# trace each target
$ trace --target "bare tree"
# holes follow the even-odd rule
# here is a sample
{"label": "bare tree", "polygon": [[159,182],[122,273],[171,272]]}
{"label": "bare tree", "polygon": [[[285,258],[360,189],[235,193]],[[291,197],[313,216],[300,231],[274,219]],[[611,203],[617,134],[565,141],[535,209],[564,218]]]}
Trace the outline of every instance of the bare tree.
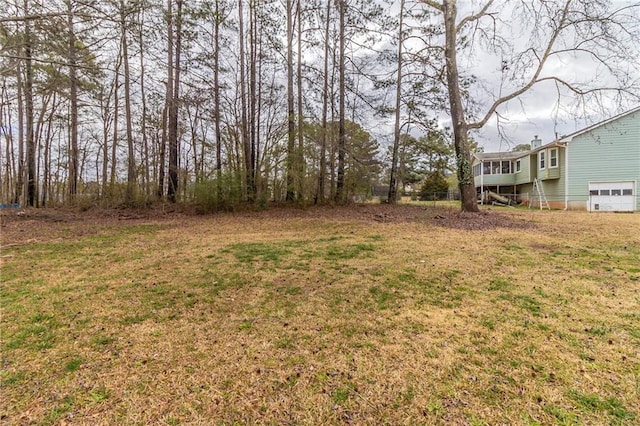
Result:
{"label": "bare tree", "polygon": [[293,32],[294,20],[292,0],[286,0],[287,51],[286,55],[287,77],[287,120],[288,124],[287,133],[286,188],[286,201],[293,201],[295,198],[295,121],[294,96],[293,54]]}
{"label": "bare tree", "polygon": [[338,144],[337,148],[338,154],[336,186],[335,201],[339,203],[346,203],[346,193],[344,176],[345,174],[346,134],[345,127],[345,68],[345,10],[347,6],[346,0],[338,0],[337,5],[339,17],[339,51],[338,58],[339,78],[338,123]]}
{"label": "bare tree", "polygon": [[[637,63],[639,35],[639,20],[636,14],[640,7],[637,3],[618,6],[605,1],[547,0],[526,1],[507,5],[489,0],[476,12],[470,12],[459,20],[456,0],[421,0],[441,15],[445,30],[444,43],[446,78],[452,123],[462,211],[478,212],[471,166],[469,132],[484,127],[500,109],[538,85],[550,82],[578,98],[580,102],[597,99],[604,92],[612,92],[616,95],[639,98],[638,83],[628,79],[629,64]],[[460,71],[458,60],[461,53],[470,58],[478,48],[491,53],[499,60],[496,74],[501,76],[496,89],[484,95],[485,103],[476,98],[475,108],[470,108],[466,93],[471,80]],[[581,76],[566,77],[561,74],[562,67],[553,67],[565,59],[575,61],[578,57],[589,60],[598,71],[606,70],[606,78],[600,75],[590,80],[580,79]],[[512,28],[506,22],[515,18],[519,37],[511,41],[502,31]]]}
{"label": "bare tree", "polygon": [[213,115],[215,130],[216,163],[217,199],[219,203],[222,198],[222,146],[221,123],[220,92],[220,72],[219,68],[220,54],[220,29],[222,21],[222,13],[219,0],[215,0],[214,23],[214,99],[214,108]]}
{"label": "bare tree", "polygon": [[164,197],[166,149],[169,141],[169,111],[173,109],[174,96],[174,34],[173,11],[173,4],[172,0],[167,0],[166,18],[167,20],[167,79],[165,89],[165,103],[162,114],[162,132],[159,149],[159,165],[158,178],[157,197],[160,198]]}
{"label": "bare tree", "polygon": [[[27,174],[27,189],[26,204],[34,207],[36,199],[36,152],[35,148],[34,127],[33,80],[33,67],[31,27],[29,22],[25,20],[24,38],[25,72],[24,95],[25,99],[26,131],[26,152]],[[28,14],[28,0],[24,0],[24,4],[25,14]]]}
{"label": "bare tree", "polygon": [[326,156],[328,136],[327,134],[328,130],[327,122],[329,93],[329,48],[330,40],[331,4],[332,0],[327,0],[326,5],[326,9],[324,33],[324,50],[323,73],[322,118],[322,127],[321,144],[318,179],[318,187],[317,191],[316,202],[323,202],[325,195],[326,169]]}
{"label": "bare tree", "polygon": [[173,31],[175,34],[175,51],[173,69],[174,73],[173,80],[173,91],[171,95],[168,112],[168,135],[169,159],[168,171],[169,173],[168,190],[167,195],[170,202],[176,202],[179,188],[178,170],[179,166],[178,161],[179,155],[178,120],[178,110],[180,87],[181,58],[182,24],[182,0],[176,0],[176,13]]}
{"label": "bare tree", "polygon": [[297,180],[297,196],[300,201],[304,196],[304,181],[305,169],[304,146],[304,135],[303,90],[302,84],[303,80],[302,69],[302,21],[303,17],[302,4],[301,0],[297,0],[296,8],[297,30],[297,108],[298,112],[297,121],[297,137],[298,141],[296,149],[297,153],[296,158],[297,168],[296,172]]}
{"label": "bare tree", "polygon": [[127,185],[125,199],[126,203],[132,203],[134,198],[136,179],[136,174],[135,155],[133,137],[133,129],[131,111],[131,89],[130,66],[128,48],[128,39],[127,22],[128,12],[125,6],[124,0],[120,0],[119,6],[120,10],[121,42],[122,46],[121,51],[124,70],[125,111],[125,115],[126,135],[128,152],[127,163]]}
{"label": "bare tree", "polygon": [[403,22],[404,8],[405,0],[400,0],[400,7],[399,18],[398,41],[397,75],[396,86],[395,120],[394,129],[394,139],[392,149],[392,157],[388,195],[388,203],[396,203],[397,199],[397,193],[398,185],[397,181],[398,167],[398,154],[400,142],[401,118],[401,105],[402,85],[403,63]]}

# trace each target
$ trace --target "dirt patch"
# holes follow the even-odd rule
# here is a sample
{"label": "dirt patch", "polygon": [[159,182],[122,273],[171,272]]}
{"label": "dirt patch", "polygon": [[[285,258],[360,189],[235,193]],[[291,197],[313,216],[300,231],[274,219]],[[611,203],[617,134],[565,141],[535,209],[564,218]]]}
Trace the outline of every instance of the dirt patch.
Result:
{"label": "dirt patch", "polygon": [[450,210],[439,213],[432,217],[433,223],[443,227],[462,230],[477,231],[488,230],[501,228],[514,229],[532,229],[536,227],[535,223],[528,221],[525,219],[495,212],[482,211],[478,213],[471,213],[456,211]]}
{"label": "dirt patch", "polygon": [[73,238],[95,234],[105,228],[121,226],[170,222],[178,220],[185,215],[175,209],[165,210],[160,208],[146,209],[91,209],[83,211],[76,209],[59,209],[55,208],[37,209],[29,208],[0,211],[0,245],[4,248],[23,244]]}
{"label": "dirt patch", "polygon": [[[112,227],[156,223],[171,223],[198,222],[213,215],[197,215],[187,210],[170,205],[160,205],[147,209],[106,209],[94,208],[83,211],[75,209],[25,209],[7,210],[0,212],[0,241],[3,247],[93,234],[106,227]],[[522,218],[496,212],[464,213],[455,208],[408,205],[366,204],[356,204],[348,206],[274,207],[259,211],[246,211],[230,213],[215,213],[214,215],[266,220],[298,218],[327,219],[350,221],[369,221],[383,223],[426,223],[447,228],[474,231],[479,231],[499,228],[530,229],[536,225]]]}

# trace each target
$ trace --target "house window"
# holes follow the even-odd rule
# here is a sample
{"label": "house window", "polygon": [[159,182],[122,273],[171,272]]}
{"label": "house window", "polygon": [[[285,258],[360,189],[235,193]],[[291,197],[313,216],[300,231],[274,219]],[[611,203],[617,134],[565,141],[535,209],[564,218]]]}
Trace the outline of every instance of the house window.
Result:
{"label": "house window", "polygon": [[620,196],[621,194],[621,190],[619,189],[612,189],[611,191],[611,195],[614,196]]}
{"label": "house window", "polygon": [[597,196],[599,195],[599,191],[597,189],[593,189],[589,191],[589,195],[592,196]]}
{"label": "house window", "polygon": [[515,167],[516,174],[517,173],[521,172],[521,160],[519,158],[516,162]]}
{"label": "house window", "polygon": [[631,189],[623,189],[622,191],[622,195],[627,196],[633,195],[633,190]]}
{"label": "house window", "polygon": [[487,162],[483,162],[483,174],[486,175],[490,175],[491,173],[491,162],[489,161]]}
{"label": "house window", "polygon": [[500,163],[501,165],[500,161],[493,161],[492,164],[492,174],[500,174],[501,167]]}
{"label": "house window", "polygon": [[558,166],[558,149],[556,148],[550,150],[550,157],[549,161],[550,163],[549,167],[552,168],[554,168]]}
{"label": "house window", "polygon": [[609,196],[610,194],[610,190],[608,189],[601,189],[600,192],[600,196]]}
{"label": "house window", "polygon": [[501,166],[501,173],[504,174],[510,174],[511,172],[511,161],[502,161]]}
{"label": "house window", "polygon": [[545,151],[543,150],[538,153],[539,165],[539,169],[545,169],[546,166],[545,161]]}

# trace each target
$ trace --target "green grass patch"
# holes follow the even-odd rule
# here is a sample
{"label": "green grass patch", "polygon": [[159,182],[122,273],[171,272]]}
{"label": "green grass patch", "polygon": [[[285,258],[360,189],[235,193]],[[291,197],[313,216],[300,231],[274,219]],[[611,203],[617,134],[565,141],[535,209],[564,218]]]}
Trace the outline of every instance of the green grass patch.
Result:
{"label": "green grass patch", "polygon": [[82,358],[77,357],[68,361],[65,365],[64,370],[67,372],[74,372],[80,368],[84,361]]}
{"label": "green grass patch", "polygon": [[399,299],[398,295],[390,291],[388,291],[378,286],[373,286],[369,288],[369,292],[372,297],[377,305],[378,309],[387,309],[392,304]]}
{"label": "green grass patch", "polygon": [[620,401],[613,397],[603,398],[594,393],[585,393],[575,390],[570,390],[568,394],[571,399],[583,410],[588,411],[603,412],[609,415],[615,423],[616,422],[635,420],[636,417],[634,413],[628,411]]}
{"label": "green grass patch", "polygon": [[488,290],[493,291],[509,291],[513,288],[513,284],[509,281],[503,278],[498,277],[491,279],[491,280],[488,286]]}
{"label": "green grass patch", "polygon": [[98,335],[92,339],[92,343],[97,346],[100,347],[105,347],[110,345],[116,342],[117,338],[114,337],[109,335]]}
{"label": "green grass patch", "polygon": [[323,258],[327,261],[346,260],[356,258],[364,254],[368,254],[374,251],[375,247],[373,244],[365,243],[359,244],[332,245],[325,250]]}
{"label": "green grass patch", "polygon": [[230,246],[222,252],[229,252],[233,254],[240,263],[252,263],[257,261],[279,263],[282,258],[292,252],[281,244],[275,243],[252,243],[237,243]]}
{"label": "green grass patch", "polygon": [[9,371],[2,371],[0,374],[0,383],[4,386],[16,385],[21,383],[25,381],[26,375],[25,371],[17,371],[13,372]]}

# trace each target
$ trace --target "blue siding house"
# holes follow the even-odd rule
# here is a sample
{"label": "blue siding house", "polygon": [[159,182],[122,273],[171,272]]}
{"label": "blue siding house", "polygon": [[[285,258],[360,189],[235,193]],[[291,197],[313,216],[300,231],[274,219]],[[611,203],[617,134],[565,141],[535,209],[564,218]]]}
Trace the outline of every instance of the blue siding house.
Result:
{"label": "blue siding house", "polygon": [[495,153],[478,153],[474,155],[473,166],[475,185],[483,201],[490,201],[522,203],[537,207],[547,206],[560,209],[598,211],[640,211],[640,106],[633,109],[543,145],[537,137],[532,141],[530,151]]}

